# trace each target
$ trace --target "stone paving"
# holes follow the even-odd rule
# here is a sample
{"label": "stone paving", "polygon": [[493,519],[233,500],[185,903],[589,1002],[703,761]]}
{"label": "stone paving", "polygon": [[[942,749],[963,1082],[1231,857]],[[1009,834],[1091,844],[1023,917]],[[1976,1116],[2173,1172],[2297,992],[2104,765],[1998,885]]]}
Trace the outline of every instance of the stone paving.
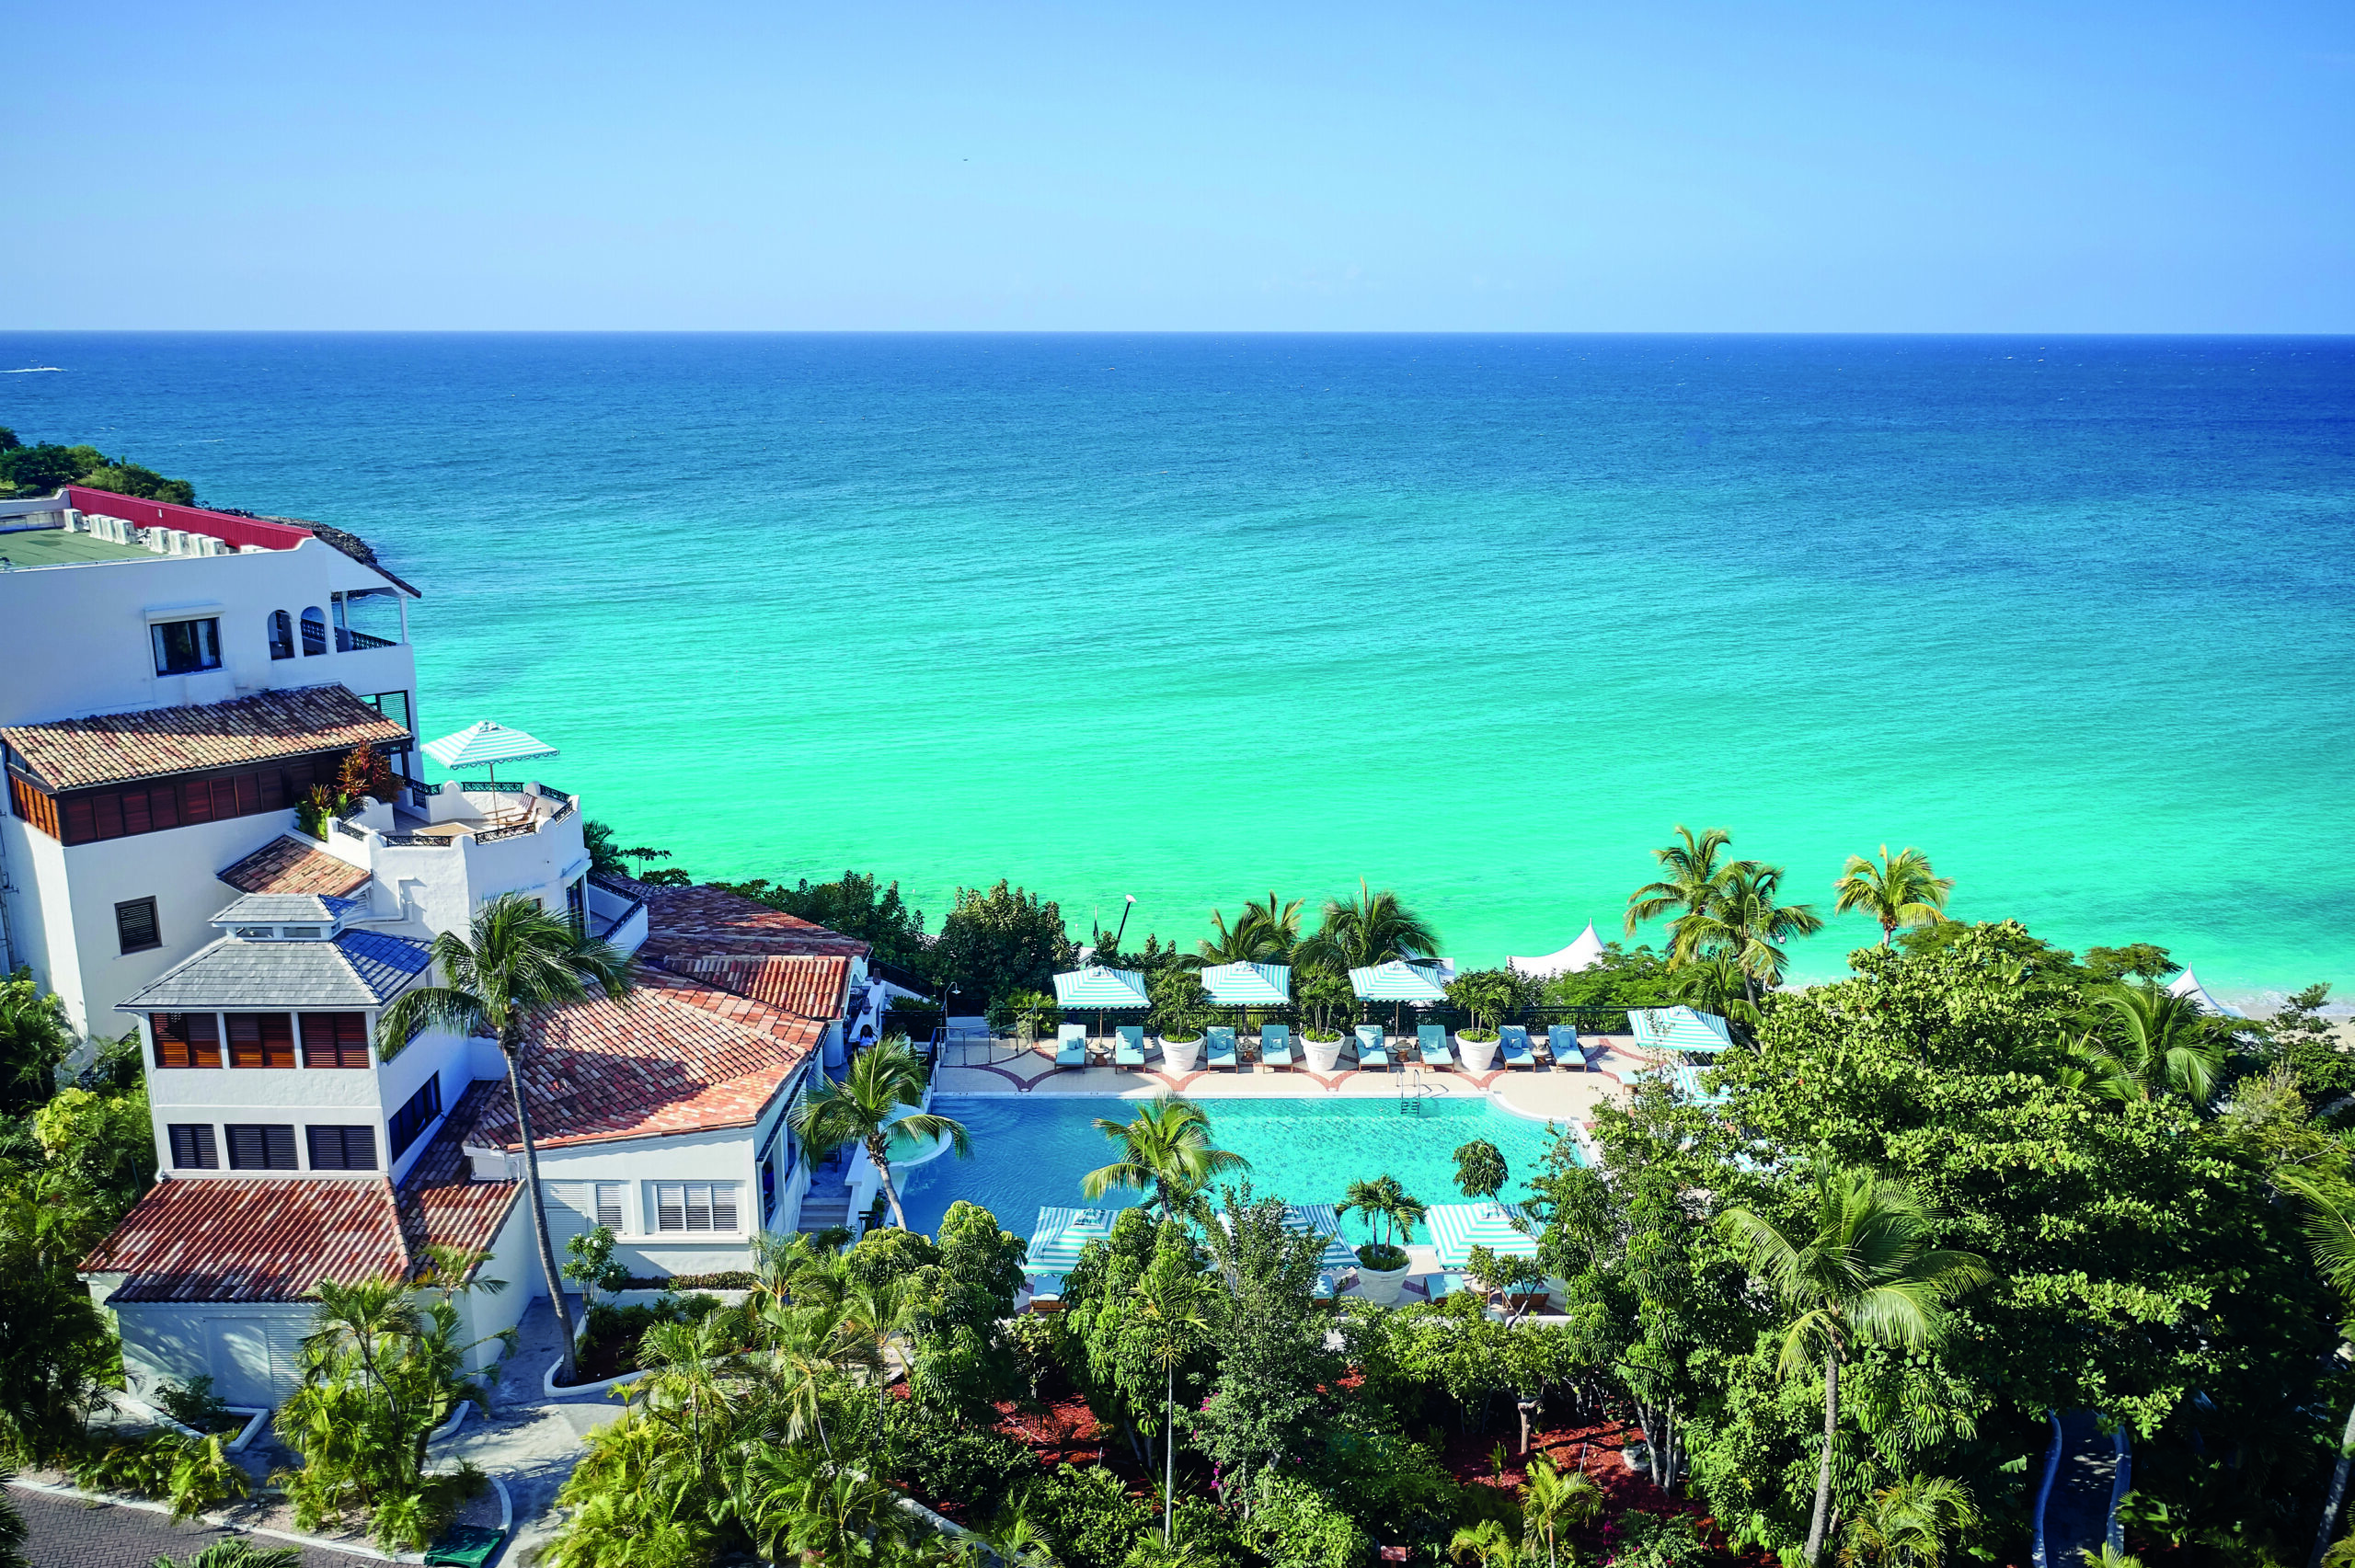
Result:
{"label": "stone paving", "polygon": [[[237,1534],[193,1522],[175,1527],[167,1515],[113,1505],[94,1505],[11,1486],[7,1495],[28,1522],[27,1555],[35,1568],[146,1568],[158,1555],[184,1560],[212,1544]],[[303,1568],[385,1568],[379,1560],[308,1547],[300,1549]],[[264,1537],[248,1537],[258,1550],[280,1550],[289,1544]]]}

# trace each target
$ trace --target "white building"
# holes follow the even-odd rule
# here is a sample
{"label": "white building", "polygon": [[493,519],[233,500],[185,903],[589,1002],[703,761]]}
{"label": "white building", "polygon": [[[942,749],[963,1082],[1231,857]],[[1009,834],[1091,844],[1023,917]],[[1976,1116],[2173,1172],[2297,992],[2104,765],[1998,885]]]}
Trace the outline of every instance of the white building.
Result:
{"label": "white building", "polygon": [[[494,1043],[426,1033],[387,1061],[373,1047],[376,1017],[403,990],[431,980],[428,944],[500,894],[522,893],[640,956],[642,979],[626,1005],[596,1001],[535,1018],[520,1058],[558,1255],[573,1231],[608,1224],[633,1272],[654,1277],[748,1267],[762,1232],[798,1227],[807,1182],[786,1116],[820,1065],[840,1062],[850,996],[867,980],[867,945],[719,890],[590,880],[579,800],[538,784],[419,785],[409,771],[417,702],[403,608],[396,640],[352,629],[353,604],[415,594],[346,535],[337,546],[293,526],[76,491],[48,503],[51,527],[0,535],[0,728],[10,787],[0,830],[0,892],[12,962],[28,962],[89,1033],[140,1032],[161,1177],[84,1265],[95,1297],[115,1313],[134,1391],[208,1373],[232,1402],[273,1402],[291,1387],[316,1282],[416,1273],[432,1246],[488,1253],[485,1272],[512,1288],[469,1298],[473,1339],[497,1333],[543,1294],[502,1057]],[[294,804],[364,743],[396,762],[396,786],[315,837],[301,829]]]}

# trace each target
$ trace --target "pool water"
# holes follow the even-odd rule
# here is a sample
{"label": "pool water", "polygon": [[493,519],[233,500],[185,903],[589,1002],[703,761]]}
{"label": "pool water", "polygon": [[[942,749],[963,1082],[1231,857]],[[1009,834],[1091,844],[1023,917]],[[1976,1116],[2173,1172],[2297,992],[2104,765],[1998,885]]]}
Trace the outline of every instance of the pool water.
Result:
{"label": "pool water", "polygon": [[[1351,1180],[1393,1175],[1427,1205],[1465,1201],[1453,1182],[1453,1150],[1475,1139],[1488,1139],[1504,1153],[1511,1174],[1503,1197],[1526,1196],[1525,1179],[1537,1173],[1561,1130],[1496,1109],[1484,1100],[1305,1099],[1204,1102],[1214,1143],[1247,1158],[1255,1196],[1277,1196],[1296,1204],[1340,1203]],[[962,1199],[990,1209],[1004,1229],[1028,1237],[1041,1207],[1083,1206],[1082,1176],[1115,1159],[1114,1145],[1094,1124],[1097,1117],[1129,1121],[1144,1103],[1108,1097],[970,1098],[941,1096],[932,1109],[965,1123],[973,1144],[971,1159],[944,1154],[896,1174],[911,1229],[934,1233],[951,1203]],[[1143,1202],[1143,1195],[1113,1189],[1097,1205],[1116,1207]],[[1363,1219],[1350,1214],[1343,1222],[1353,1242],[1372,1239]]]}

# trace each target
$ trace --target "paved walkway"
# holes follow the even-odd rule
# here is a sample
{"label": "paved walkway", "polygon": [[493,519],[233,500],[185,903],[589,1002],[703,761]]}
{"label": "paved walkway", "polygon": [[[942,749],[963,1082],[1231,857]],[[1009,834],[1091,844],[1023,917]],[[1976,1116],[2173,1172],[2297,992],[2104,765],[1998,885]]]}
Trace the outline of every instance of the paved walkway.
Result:
{"label": "paved walkway", "polygon": [[[11,1486],[7,1497],[25,1517],[29,1531],[26,1551],[34,1568],[146,1568],[159,1555],[183,1561],[217,1541],[236,1537],[236,1533],[195,1523],[174,1526],[166,1515],[112,1505],[92,1505]],[[313,1548],[302,1548],[302,1568],[385,1568],[380,1561]],[[283,1550],[288,1543],[265,1538],[248,1538],[258,1550]]]}

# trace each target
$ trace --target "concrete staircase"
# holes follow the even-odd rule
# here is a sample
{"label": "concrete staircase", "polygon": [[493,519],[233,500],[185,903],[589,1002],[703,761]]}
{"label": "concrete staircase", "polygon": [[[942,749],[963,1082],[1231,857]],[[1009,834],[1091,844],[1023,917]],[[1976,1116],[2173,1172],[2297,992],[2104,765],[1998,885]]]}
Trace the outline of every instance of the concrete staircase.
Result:
{"label": "concrete staircase", "polygon": [[801,1200],[798,1229],[802,1233],[812,1233],[831,1228],[853,1228],[850,1211],[851,1196],[846,1181],[852,1156],[847,1150],[840,1151],[812,1171],[810,1185]]}

